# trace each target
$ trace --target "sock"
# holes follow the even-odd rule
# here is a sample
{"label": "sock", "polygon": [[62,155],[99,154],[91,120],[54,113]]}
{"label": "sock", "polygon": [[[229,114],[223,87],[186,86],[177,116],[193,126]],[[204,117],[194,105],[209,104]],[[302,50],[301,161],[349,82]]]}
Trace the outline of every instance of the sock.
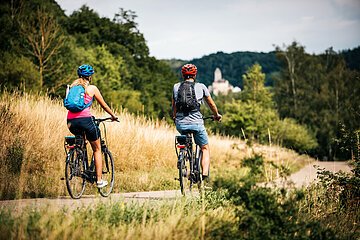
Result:
{"label": "sock", "polygon": [[204,181],[208,181],[208,176],[206,175],[202,175],[202,180]]}

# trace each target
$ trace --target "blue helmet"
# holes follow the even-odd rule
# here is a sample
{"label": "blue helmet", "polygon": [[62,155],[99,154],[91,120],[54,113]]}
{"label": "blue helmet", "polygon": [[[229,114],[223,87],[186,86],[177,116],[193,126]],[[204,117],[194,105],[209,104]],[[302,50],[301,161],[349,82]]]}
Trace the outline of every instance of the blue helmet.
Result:
{"label": "blue helmet", "polygon": [[80,66],[79,67],[77,71],[79,77],[88,77],[94,74],[94,70],[92,66],[87,64],[84,64]]}

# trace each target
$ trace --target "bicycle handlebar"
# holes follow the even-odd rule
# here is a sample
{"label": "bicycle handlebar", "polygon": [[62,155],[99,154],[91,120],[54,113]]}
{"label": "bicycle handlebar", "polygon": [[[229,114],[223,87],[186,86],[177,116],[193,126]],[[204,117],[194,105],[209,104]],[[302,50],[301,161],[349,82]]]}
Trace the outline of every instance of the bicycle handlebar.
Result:
{"label": "bicycle handlebar", "polygon": [[[113,119],[110,117],[106,117],[108,118],[95,118],[94,120],[99,124],[102,122]],[[120,122],[118,119],[115,121]]]}
{"label": "bicycle handlebar", "polygon": [[203,120],[206,120],[211,119],[213,122],[215,120],[214,116],[209,116],[207,117],[203,117]]}

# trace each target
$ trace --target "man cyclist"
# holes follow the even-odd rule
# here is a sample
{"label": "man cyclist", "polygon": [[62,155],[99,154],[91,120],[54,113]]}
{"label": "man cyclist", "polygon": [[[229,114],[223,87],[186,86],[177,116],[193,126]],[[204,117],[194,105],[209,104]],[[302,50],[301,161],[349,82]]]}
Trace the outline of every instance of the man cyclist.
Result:
{"label": "man cyclist", "polygon": [[[91,103],[90,106],[79,112],[74,112],[68,111],[67,118],[67,125],[71,133],[75,135],[82,135],[85,131],[86,138],[90,143],[94,153],[96,176],[97,174],[97,187],[100,188],[106,187],[108,183],[106,180],[102,180],[102,159],[100,139],[100,129],[96,125],[93,119],[92,115],[90,111]],[[98,88],[94,85],[90,85],[94,71],[93,67],[89,65],[85,64],[79,67],[77,71],[78,75],[78,79],[77,79],[71,84],[70,88],[74,86],[81,85],[85,88],[85,93],[84,100],[86,104],[92,101],[94,97],[100,105],[107,113],[111,115],[112,122],[118,119],[110,108],[106,103],[103,98]]]}
{"label": "man cyclist", "polygon": [[[185,64],[181,69],[182,76],[184,81],[181,83],[176,83],[173,88],[172,107],[173,111],[172,115],[176,125],[176,129],[182,134],[187,131],[191,131],[194,133],[194,137],[195,143],[201,147],[202,151],[202,155],[201,164],[203,171],[202,179],[205,181],[208,181],[208,177],[210,164],[210,150],[208,142],[208,138],[206,130],[204,126],[204,122],[203,117],[200,111],[200,106],[203,102],[204,99],[213,113],[215,120],[220,121],[222,117],[219,113],[217,108],[208,90],[204,84],[196,82],[197,68],[194,64]],[[184,83],[188,83],[193,84],[195,92],[196,102],[198,105],[198,107],[188,112],[180,109],[177,103],[177,101],[180,96],[178,96],[179,90]]]}

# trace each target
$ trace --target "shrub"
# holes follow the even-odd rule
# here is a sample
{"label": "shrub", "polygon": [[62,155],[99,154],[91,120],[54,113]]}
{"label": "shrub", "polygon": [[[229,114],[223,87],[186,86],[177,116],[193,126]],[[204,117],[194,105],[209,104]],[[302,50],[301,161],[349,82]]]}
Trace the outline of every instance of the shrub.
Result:
{"label": "shrub", "polygon": [[293,119],[286,118],[278,122],[274,132],[274,140],[278,142],[283,146],[288,148],[293,149],[299,152],[305,152],[316,148],[318,145],[317,141],[314,135],[304,126],[299,124]]}
{"label": "shrub", "polygon": [[[304,192],[300,190],[292,191],[288,191],[284,188],[274,189],[258,186],[255,180],[260,178],[263,173],[263,163],[262,156],[258,155],[243,160],[243,165],[251,168],[247,176],[239,179],[217,179],[215,186],[218,187],[221,185],[226,188],[228,197],[236,207],[235,214],[237,218],[236,224],[237,228],[232,237],[239,239],[335,239],[335,233],[330,229],[315,221],[310,221],[299,214],[299,201],[304,198]],[[213,234],[223,234],[218,228]]]}

